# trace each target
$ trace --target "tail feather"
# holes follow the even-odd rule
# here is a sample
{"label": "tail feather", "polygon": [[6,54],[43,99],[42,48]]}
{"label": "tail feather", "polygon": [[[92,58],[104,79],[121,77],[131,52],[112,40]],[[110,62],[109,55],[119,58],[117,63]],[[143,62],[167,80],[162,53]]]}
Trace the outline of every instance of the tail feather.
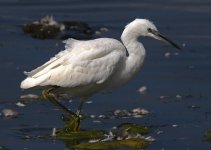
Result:
{"label": "tail feather", "polygon": [[21,82],[20,87],[20,88],[25,89],[33,88],[34,87],[38,86],[42,86],[42,85],[46,80],[50,78],[50,74],[46,74],[37,78],[28,77],[24,80]]}
{"label": "tail feather", "polygon": [[36,82],[34,78],[27,78],[21,82],[20,88],[25,89],[31,88],[36,86]]}

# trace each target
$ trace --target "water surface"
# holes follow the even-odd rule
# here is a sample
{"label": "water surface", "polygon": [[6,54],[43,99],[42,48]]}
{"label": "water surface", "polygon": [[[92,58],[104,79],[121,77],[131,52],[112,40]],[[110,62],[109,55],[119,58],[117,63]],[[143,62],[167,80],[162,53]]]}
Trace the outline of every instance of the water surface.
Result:
{"label": "water surface", "polygon": [[[66,149],[65,144],[59,140],[54,141],[34,138],[27,140],[22,140],[20,137],[24,134],[34,135],[44,133],[50,133],[53,127],[60,127],[64,124],[60,118],[61,112],[53,107],[50,103],[41,101],[31,103],[24,107],[18,107],[14,104],[20,99],[20,95],[27,93],[19,88],[19,84],[25,77],[23,73],[24,69],[28,71],[43,63],[63,48],[62,40],[45,40],[35,39],[26,34],[25,35],[19,26],[37,20],[47,15],[53,15],[57,21],[72,20],[77,20],[86,22],[93,27],[105,26],[110,30],[101,36],[120,39],[119,38],[123,29],[126,24],[136,18],[147,18],[153,21],[161,32],[180,44],[184,46],[183,51],[179,51],[161,42],[146,38],[141,39],[143,42],[147,51],[147,55],[144,66],[135,78],[130,83],[125,86],[106,94],[98,94],[92,97],[93,104],[85,104],[83,112],[86,114],[96,114],[94,115],[106,114],[115,109],[129,109],[140,107],[150,110],[151,114],[145,117],[135,119],[133,118],[125,119],[103,120],[103,123],[95,124],[92,119],[87,119],[82,122],[82,128],[87,129],[103,129],[108,130],[117,125],[123,122],[131,122],[148,125],[152,127],[151,135],[157,140],[146,149],[152,150],[157,149],[185,150],[210,149],[211,145],[204,141],[203,137],[206,131],[211,129],[211,113],[210,109],[211,73],[211,47],[210,43],[211,37],[211,2],[207,0],[181,0],[183,1],[174,0],[170,1],[164,0],[154,1],[156,0],[113,1],[109,0],[101,2],[96,0],[84,1],[86,0],[47,0],[43,1],[39,0],[35,1],[29,0],[1,0],[0,5],[0,48],[1,52],[0,59],[0,67],[1,71],[0,78],[1,88],[0,93],[0,109],[9,108],[16,110],[21,114],[16,119],[10,119],[0,118],[0,146],[4,146],[12,149],[29,149],[33,150],[38,149]],[[141,86],[147,86],[147,93],[141,96],[137,91]],[[65,102],[65,104],[71,108],[76,109],[77,102],[71,103]],[[158,98],[164,94],[171,97],[163,100]],[[169,58],[163,57],[168,51],[171,54]],[[176,98],[176,95],[182,95],[181,99]],[[195,109],[190,106],[197,106]]]}

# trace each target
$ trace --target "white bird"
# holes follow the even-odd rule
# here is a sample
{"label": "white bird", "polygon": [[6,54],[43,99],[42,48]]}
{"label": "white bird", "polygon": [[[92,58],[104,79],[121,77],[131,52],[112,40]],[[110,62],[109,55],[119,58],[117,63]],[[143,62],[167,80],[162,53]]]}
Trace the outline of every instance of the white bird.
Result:
{"label": "white bird", "polygon": [[142,43],[137,40],[141,36],[148,36],[160,40],[165,41],[177,48],[180,48],[176,44],[171,41],[164,36],[160,34],[154,24],[150,21],[146,19],[136,19],[128,24],[125,28],[121,36],[121,42],[115,39],[109,38],[102,38],[91,40],[85,41],[81,41],[73,39],[69,39],[63,42],[67,44],[65,46],[65,50],[61,51],[57,55],[41,66],[35,69],[30,72],[24,72],[28,77],[23,81],[20,86],[22,89],[26,89],[36,87],[44,87],[54,86],[59,87],[54,89],[53,93],[59,95],[63,94],[67,94],[72,97],[76,97],[85,98],[89,97],[97,92],[104,90],[110,89],[121,85],[128,82],[139,70],[143,64],[145,57],[145,49]]}

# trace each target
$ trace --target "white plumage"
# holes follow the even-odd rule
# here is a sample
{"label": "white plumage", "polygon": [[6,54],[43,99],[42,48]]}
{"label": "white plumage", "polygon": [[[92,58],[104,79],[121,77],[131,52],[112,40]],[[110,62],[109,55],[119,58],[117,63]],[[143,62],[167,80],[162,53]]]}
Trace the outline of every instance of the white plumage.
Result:
{"label": "white plumage", "polygon": [[136,19],[127,25],[122,34],[121,38],[122,42],[111,38],[101,38],[93,40],[82,41],[71,39],[66,40],[65,50],[58,53],[57,55],[41,66],[35,69],[30,72],[24,72],[28,76],[21,84],[21,88],[26,89],[34,87],[57,86],[62,87],[58,89],[58,93],[63,93],[67,92],[71,96],[86,97],[91,95],[99,91],[111,88],[125,83],[131,79],[136,73],[139,69],[143,63],[145,55],[145,50],[142,43],[138,42],[138,36],[149,36],[160,40],[164,40],[168,42],[174,46],[178,48],[175,44],[163,36],[158,33],[157,29],[152,22],[145,19]]}

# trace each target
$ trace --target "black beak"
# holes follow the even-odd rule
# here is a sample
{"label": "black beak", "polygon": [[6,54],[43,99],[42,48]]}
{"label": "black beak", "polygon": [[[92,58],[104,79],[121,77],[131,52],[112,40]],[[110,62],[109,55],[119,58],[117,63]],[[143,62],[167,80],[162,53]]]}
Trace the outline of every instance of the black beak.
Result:
{"label": "black beak", "polygon": [[168,43],[178,49],[181,49],[178,45],[163,35],[161,34],[157,31],[152,29],[148,29],[148,31],[154,35],[156,35],[154,36],[158,38],[156,39],[159,39]]}

